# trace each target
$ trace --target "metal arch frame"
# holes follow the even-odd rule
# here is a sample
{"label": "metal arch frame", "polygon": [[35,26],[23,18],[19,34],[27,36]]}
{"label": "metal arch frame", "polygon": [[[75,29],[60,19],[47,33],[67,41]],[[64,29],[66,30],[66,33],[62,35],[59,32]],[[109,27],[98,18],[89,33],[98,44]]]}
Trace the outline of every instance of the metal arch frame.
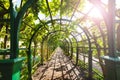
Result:
{"label": "metal arch frame", "polygon": [[19,12],[18,13],[17,15],[17,11],[14,10],[12,0],[9,0],[10,6],[10,18],[11,16],[10,21],[10,27],[11,29],[10,34],[11,38],[10,39],[10,45],[11,43],[10,47],[11,55],[10,53],[10,58],[13,59],[18,57],[19,50],[18,49],[18,41],[19,43],[18,39],[19,35],[17,34],[19,34],[19,30],[21,22],[21,18],[25,15],[24,14],[26,11],[34,1],[35,0],[30,0],[26,1],[26,2]]}
{"label": "metal arch frame", "polygon": [[[16,20],[13,19],[15,16],[14,17],[14,12],[13,7],[12,0],[10,0],[11,13],[10,17],[11,15],[11,30],[12,30],[11,33],[12,35],[13,33],[12,32],[17,32],[13,35],[16,35],[14,36],[10,35],[12,36],[11,39],[11,49],[12,55],[11,53],[11,58],[17,57],[18,53],[17,55],[18,49],[18,43],[17,38],[18,40],[18,34],[17,34],[19,30],[20,25],[19,27],[21,20],[21,19],[23,16],[25,12],[30,6],[34,1],[32,0],[27,1],[23,7],[21,9],[16,17]],[[14,24],[13,26],[12,23],[14,23],[14,21],[17,22],[16,25],[17,26],[16,29],[13,29]],[[17,37],[15,39],[12,37]],[[15,44],[14,42],[15,40]],[[49,5],[48,4],[48,6],[49,6]],[[14,44],[13,45],[13,43],[14,43]],[[14,54],[15,54],[15,55],[14,56]],[[12,21],[13,20],[13,22]]]}
{"label": "metal arch frame", "polygon": [[[84,32],[88,40],[89,48],[89,64],[90,68],[89,66],[89,71],[90,75],[89,73],[90,77],[91,78],[92,78],[91,74],[92,76],[91,72],[92,74],[92,56],[91,52],[92,54],[91,47],[91,42],[89,37],[85,29],[78,24],[74,24],[76,25]],[[35,31],[30,39],[30,43],[28,49],[28,54],[27,52],[28,56],[28,61],[31,61],[30,56],[31,58],[31,51],[30,51],[32,39],[33,39],[35,35],[43,25],[41,25],[35,30]],[[63,20],[61,21],[73,22],[71,20],[65,19],[55,19],[52,21],[58,21]],[[46,25],[52,22],[51,21],[50,19],[49,21],[47,21],[44,25]],[[31,68],[30,66],[28,67],[30,71],[31,71],[30,67]],[[30,63],[29,65],[31,65]],[[31,74],[30,72],[29,74]]]}
{"label": "metal arch frame", "polygon": [[[60,32],[67,32],[63,30],[57,30],[49,33],[43,38],[42,43],[44,43],[45,39],[50,35],[53,33],[55,33],[59,31]],[[71,33],[69,34],[73,36]],[[68,43],[69,45],[69,40]],[[74,38],[75,40],[75,37]],[[69,49],[69,46],[68,47]],[[68,53],[69,53],[69,52],[68,51]]]}
{"label": "metal arch frame", "polygon": [[78,44],[77,40],[73,34],[72,35],[72,31],[71,34],[75,40],[76,42],[76,66],[78,63]]}
{"label": "metal arch frame", "polygon": [[71,47],[70,51],[71,49],[71,53],[70,57],[72,60],[73,55],[73,45],[71,40],[69,39],[71,38],[67,38],[69,41],[71,46],[70,49]]}
{"label": "metal arch frame", "polygon": [[[13,32],[15,32],[15,46],[13,46],[11,52],[13,52],[11,56],[11,58],[16,58],[17,57],[17,53],[16,52],[17,52],[17,47],[18,47],[18,45],[16,40],[18,39],[18,35],[17,34],[18,32],[17,32],[19,29],[17,29],[17,31],[13,30]],[[21,16],[20,17],[18,17],[18,24],[16,24],[18,27],[17,28],[19,28],[19,22],[20,22],[20,18],[23,18]],[[110,37],[110,39],[108,39],[108,42],[113,42],[114,40],[112,41],[110,39],[112,39],[112,37]],[[30,2],[28,6],[30,5],[30,3],[32,3],[34,1],[30,0],[26,2]],[[21,12],[23,15],[26,9],[27,9],[28,7],[24,7],[25,9],[23,12]],[[112,50],[109,51],[111,53],[110,51],[113,51],[113,53],[116,51],[114,49],[115,47],[114,46]],[[108,45],[111,46],[112,44],[109,43]],[[110,56],[114,56],[114,55],[110,54]],[[13,40],[12,43],[14,42],[13,38],[11,40]],[[12,51],[15,48],[15,50],[14,51]],[[108,35],[108,37],[110,36]],[[107,19],[107,18],[104,18]],[[21,11],[23,10],[23,9]],[[109,34],[111,34],[109,33]],[[15,47],[16,46],[16,48]],[[16,54],[14,55],[14,54]],[[17,21],[16,22],[17,22]],[[113,33],[112,33],[113,34]],[[110,41],[109,41],[110,40]],[[13,45],[13,44],[12,45]],[[114,44],[113,44],[114,45]],[[110,47],[111,48],[111,47]],[[15,51],[15,52],[14,51]]]}
{"label": "metal arch frame", "polygon": [[[94,3],[91,3],[94,5],[100,10],[105,22],[107,27],[107,31],[108,35],[107,34],[108,41],[108,45],[109,49],[108,49],[109,51],[108,55],[112,57],[116,57],[115,53],[116,53],[115,41],[115,37],[114,26],[113,28],[115,21],[114,23],[115,16],[114,18],[115,14],[115,0],[108,0],[108,12],[104,10],[106,9],[102,9],[104,8],[100,5],[98,5]],[[109,18],[109,19],[108,20],[108,18]]]}
{"label": "metal arch frame", "polygon": [[[55,37],[60,33],[56,34],[52,34],[51,37],[49,34],[47,41],[52,40],[50,39]],[[66,38],[62,38],[59,40],[57,41],[62,41],[63,43],[63,40],[61,40]]]}
{"label": "metal arch frame", "polygon": [[[57,36],[58,35],[60,34],[58,33],[60,32],[66,32],[64,30],[62,31],[63,30],[56,30],[56,31],[55,33],[51,34],[49,34],[46,41],[52,40],[50,39],[53,38]],[[62,39],[66,38],[64,37],[59,39],[61,40],[59,41],[62,41]],[[59,32],[58,32],[57,31],[59,31]],[[56,33],[57,33],[58,34],[56,34]]]}
{"label": "metal arch frame", "polygon": [[[31,59],[31,49],[30,51],[31,47],[32,39],[33,39],[35,35],[42,26],[43,28],[43,25],[47,25],[47,24],[51,23],[51,20],[48,21],[44,24],[39,26],[35,31],[30,39],[30,41],[27,54],[28,58],[28,63],[29,61],[28,66],[28,71],[32,72],[31,71],[31,66],[30,68],[31,62],[30,64],[31,60],[30,57]],[[62,19],[57,19],[53,21],[58,21]],[[70,20],[63,19],[62,20],[68,21]],[[30,75],[32,74],[30,73],[29,73]]]}
{"label": "metal arch frame", "polygon": [[[42,53],[43,55],[43,46],[44,42],[48,37],[50,35],[53,33],[59,32],[63,31],[61,32],[66,32],[62,30],[58,30],[51,32],[47,33],[47,35],[45,36],[43,36],[41,43],[41,57],[42,57],[43,57]],[[43,58],[41,58],[41,59],[42,64],[44,60],[43,59]]]}
{"label": "metal arch frame", "polygon": [[[34,32],[36,33],[33,33],[32,37],[31,37],[28,49],[27,53],[28,61],[28,75],[30,79],[31,77],[31,73],[32,69],[31,62],[31,45],[33,37],[34,37],[38,30],[36,31]],[[58,32],[56,31],[52,32],[50,32],[43,38],[41,44],[42,42],[41,47],[41,56],[44,56],[42,55],[43,51],[43,47],[44,39],[48,37],[51,33]],[[41,62],[43,62],[43,59],[41,57]],[[60,30],[59,29],[59,31],[60,31]]]}
{"label": "metal arch frame", "polygon": [[[69,50],[71,50],[70,53],[71,51],[71,55],[69,52],[70,51],[68,51],[68,55],[70,55],[70,59],[72,59],[73,55],[73,49],[72,40],[71,42],[70,38],[66,38],[65,41],[67,41],[69,44],[68,50]],[[77,40],[75,39],[77,38],[73,37],[74,40]],[[72,36],[73,36],[71,33],[69,34]],[[70,48],[71,49],[69,49],[69,48]]]}
{"label": "metal arch frame", "polygon": [[[29,78],[31,78],[31,73],[32,69],[31,64],[31,44],[32,40],[36,33],[36,30],[35,33],[34,32],[30,40],[30,44],[29,45],[27,54],[28,58],[28,70]],[[50,32],[45,36],[43,38],[41,44],[42,42],[41,47],[41,57],[44,55],[42,55],[43,51],[43,44],[45,40],[50,34],[60,31],[64,32],[66,31],[60,30],[55,30],[57,31]],[[41,58],[41,63],[42,61],[43,63],[43,58]],[[38,31],[38,30],[37,29],[37,31]]]}
{"label": "metal arch frame", "polygon": [[73,31],[78,34],[74,36],[77,37],[82,37],[81,40],[82,38],[81,42],[82,41],[84,40],[81,34],[83,33],[81,33]]}
{"label": "metal arch frame", "polygon": [[[90,80],[92,80],[92,54],[91,41],[89,37],[88,32],[87,33],[86,29],[83,28],[79,25],[78,25],[80,29],[81,27],[81,31],[82,29],[85,34],[87,38],[88,42],[89,46],[88,44],[89,48],[89,52],[88,56],[89,56],[88,60],[89,70],[88,68],[89,72],[88,76]],[[78,50],[77,48],[77,52],[78,53]],[[77,56],[79,55],[77,54]],[[78,60],[77,58],[76,60]],[[77,42],[77,41],[76,40],[76,42]]]}
{"label": "metal arch frame", "polygon": [[[66,32],[63,30],[55,30],[57,31],[50,32],[45,36],[44,37],[42,40],[41,45],[41,58],[42,56],[43,57],[42,52],[43,54],[43,45],[46,38],[53,33],[55,33],[59,31],[59,32],[63,31],[61,32]],[[76,65],[78,62],[78,44],[76,38],[71,34],[69,34],[73,36],[76,41],[77,47],[77,53],[76,51],[77,56],[76,61],[77,62]],[[43,62],[43,58],[41,60],[41,62]],[[68,46],[68,52],[69,50],[69,45]],[[68,45],[69,43],[69,41],[67,41]],[[69,51],[68,54],[69,56]],[[70,44],[71,44],[71,43],[70,42]]]}
{"label": "metal arch frame", "polygon": [[[60,31],[65,32],[64,30],[55,30],[57,31],[49,32],[42,40],[41,49],[43,46],[43,44],[45,40],[50,34],[55,33],[59,31],[62,32]],[[77,45],[76,50],[77,51],[76,54],[77,55],[76,58],[76,66],[78,63],[78,43],[76,37],[71,33],[70,32],[71,37],[72,35],[75,40]],[[68,43],[70,42],[66,40],[68,44],[68,54],[69,56],[69,48],[70,46],[69,45],[72,43]],[[43,51],[40,52],[43,53]],[[43,61],[44,60],[40,61],[43,62]],[[42,48],[41,50],[43,50]]]}
{"label": "metal arch frame", "polygon": [[[67,55],[69,55],[69,42],[67,39],[64,39],[63,42],[67,42],[64,44],[66,44],[65,47],[65,53],[68,53]],[[67,47],[67,45],[68,45],[68,46]]]}
{"label": "metal arch frame", "polygon": [[79,25],[78,24],[79,28],[81,28],[85,34],[87,38],[88,42],[89,46],[88,44],[89,48],[89,52],[88,57],[89,55],[88,62],[89,67],[88,71],[89,69],[89,74],[88,75],[89,79],[92,80],[92,54],[91,41],[88,34],[86,30]]}
{"label": "metal arch frame", "polygon": [[[43,27],[43,25],[40,25],[35,31],[30,39],[30,41],[28,49],[30,49],[30,47],[32,40],[37,32],[38,32],[39,29]],[[71,22],[70,20],[66,19],[55,19],[52,21],[59,21],[59,20]],[[48,24],[51,23],[51,20],[50,20],[45,23],[43,24],[46,25]]]}
{"label": "metal arch frame", "polygon": [[[89,48],[89,55],[87,56],[89,56],[88,60],[89,70],[88,68],[89,72],[88,76],[90,80],[92,80],[92,54],[91,41],[89,37],[89,35],[87,31],[85,30],[87,29],[85,29],[78,24],[74,24],[76,25],[84,32],[87,38],[88,42],[89,46],[88,44]],[[77,52],[78,53],[78,50],[77,48]],[[79,55],[77,54],[77,56]],[[77,40],[76,41],[77,43]],[[76,58],[76,60],[77,60],[77,59]]]}
{"label": "metal arch frame", "polygon": [[106,47],[107,47],[105,41],[106,43],[105,38],[105,36],[103,35],[105,35],[102,28],[100,27],[100,23],[98,22],[96,22],[97,27],[100,32],[100,33],[102,37],[101,37],[103,42],[104,52],[104,54],[107,54]]}

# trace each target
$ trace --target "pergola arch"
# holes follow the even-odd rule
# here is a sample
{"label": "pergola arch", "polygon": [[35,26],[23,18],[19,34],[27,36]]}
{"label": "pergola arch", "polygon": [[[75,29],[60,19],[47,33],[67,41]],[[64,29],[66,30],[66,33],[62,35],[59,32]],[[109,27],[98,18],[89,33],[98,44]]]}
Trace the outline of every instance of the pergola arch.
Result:
{"label": "pergola arch", "polygon": [[[92,64],[92,47],[95,47],[96,45],[96,50],[98,50],[98,52],[101,48],[101,43],[97,42],[97,41],[99,37],[102,43],[102,47],[105,55],[107,53],[108,56],[107,57],[104,55],[103,59],[105,59],[105,64],[108,69],[107,74],[111,73],[115,74],[112,76],[116,76],[117,72],[116,67],[118,65],[115,60],[119,57],[116,53],[120,53],[118,52],[116,46],[119,45],[115,43],[119,43],[119,36],[118,38],[119,30],[115,28],[119,23],[119,15],[115,13],[119,12],[119,8],[117,8],[117,1],[113,0],[107,0],[107,2],[105,5],[102,0],[101,1],[97,0],[96,1],[92,0],[86,0],[90,3],[92,4],[91,10],[89,7],[89,10],[85,10],[88,12],[84,12],[83,10],[79,9],[81,5],[82,4],[80,0],[76,1],[73,1],[74,4],[74,2],[77,4],[73,5],[72,6],[72,1],[68,1],[71,6],[68,6],[68,10],[64,11],[63,13],[61,12],[64,5],[63,6],[63,2],[65,1],[61,0],[59,2],[58,10],[56,10],[57,14],[55,12],[55,16],[52,12],[52,10],[48,0],[45,1],[44,7],[46,6],[47,8],[43,10],[47,10],[48,13],[44,12],[42,13],[45,14],[48,18],[49,16],[49,20],[47,19],[43,20],[44,22],[41,21],[38,15],[40,11],[41,13],[43,9],[34,9],[36,8],[40,8],[41,5],[39,6],[36,3],[38,2],[40,5],[40,1],[38,0],[32,1],[34,0],[29,0],[27,1],[21,0],[21,5],[18,9],[16,6],[18,6],[12,1],[14,0],[10,0],[5,2],[8,4],[6,9],[6,7],[3,7],[7,5],[6,4],[4,5],[4,1],[1,1],[0,9],[2,16],[0,14],[0,17],[3,19],[0,19],[0,23],[3,22],[10,23],[9,25],[7,24],[2,24],[0,25],[0,29],[1,31],[1,26],[10,26],[10,36],[9,40],[10,42],[10,47],[9,51],[10,59],[14,59],[18,58],[19,54],[19,50],[20,50],[19,46],[19,42],[23,40],[19,40],[20,26],[21,28],[20,24],[24,21],[22,21],[22,18],[30,13],[31,14],[34,15],[34,20],[36,19],[36,15],[38,19],[39,18],[40,24],[41,25],[37,27],[33,33],[28,43],[29,43],[28,48],[27,54],[29,63],[28,67],[29,72],[31,69],[31,67],[29,67],[32,64],[29,64],[31,59],[31,45],[34,38],[35,40],[35,35],[40,34],[37,32],[42,31],[41,27],[42,29],[43,27],[46,32],[43,31],[43,35],[39,36],[43,38],[42,43],[43,41],[43,44],[46,37],[48,41],[51,35],[56,37],[55,33],[58,32],[61,34],[62,30],[66,30],[72,37],[71,39],[69,36],[65,38],[64,39],[65,42],[66,40],[68,48],[72,53],[72,48],[73,44],[72,43],[72,39],[74,39],[75,43],[78,49],[79,45],[78,42],[77,37],[81,37],[82,39],[79,41],[86,41],[89,49],[89,73],[89,77],[91,80]],[[89,13],[94,9],[92,8],[96,8],[99,10],[102,17],[102,19],[98,19],[91,16],[89,16]],[[81,31],[80,32],[76,30],[67,30],[67,28],[73,29],[71,28],[75,26],[79,27]],[[95,27],[95,30],[99,31],[97,33],[101,36],[99,36],[96,34],[93,33],[95,32],[90,30],[94,29],[94,28],[91,27]],[[87,26],[87,20],[88,18],[89,22],[93,22],[91,26]],[[113,71],[109,72],[110,68],[107,66],[112,66]],[[104,30],[102,28],[101,24],[103,24],[105,28],[105,33]],[[57,27],[55,24],[58,24],[59,26],[59,30]],[[7,36],[8,33],[6,32],[5,36]],[[36,4],[35,6],[32,6],[32,4]],[[110,62],[112,58],[113,62]],[[77,32],[78,36],[75,35]],[[85,25],[82,25],[82,21],[83,23]],[[36,28],[36,24],[33,24],[35,26]],[[28,74],[30,75],[29,78],[31,75],[31,73]],[[108,79],[113,79],[112,77]],[[30,24],[32,25],[32,23],[27,23]],[[46,28],[45,25],[48,25]],[[116,34],[117,36],[117,41],[116,38]],[[71,32],[75,32],[75,34],[73,33]],[[57,19],[55,18],[60,17]],[[51,29],[48,28],[51,27]],[[37,36],[36,40],[38,38]],[[75,50],[78,51],[78,50],[79,49]],[[76,54],[77,56],[79,55],[77,54]],[[116,79],[116,78],[117,77],[113,78]],[[65,13],[67,14],[62,14]],[[32,15],[32,17],[31,20],[33,17]],[[3,9],[3,13],[2,11]],[[6,15],[7,13],[7,17]],[[116,32],[117,30],[117,34]]]}
{"label": "pergola arch", "polygon": [[[88,75],[91,75],[92,71],[92,55],[91,52],[92,52],[91,49],[91,43],[90,39],[86,30],[78,24],[76,24],[85,34],[88,40],[89,48],[89,57],[90,61],[89,59],[90,63],[89,61],[89,66],[91,66],[91,67],[89,67],[90,74]],[[28,54],[27,52],[28,56],[28,61],[30,61],[31,54],[30,49],[31,44],[32,40],[33,39],[35,35],[43,25],[39,26],[35,31],[31,37],[30,42],[28,49]],[[53,19],[53,21],[58,21],[63,20],[61,21],[73,22],[67,19]],[[77,45],[77,49],[78,47],[77,40],[74,35],[70,33],[74,38],[76,42]],[[48,21],[44,24],[45,25],[51,23],[51,20],[50,20]],[[76,60],[78,61],[78,52],[77,53],[76,52],[77,56]],[[49,31],[48,35],[52,33],[53,32],[50,33]],[[30,68],[30,67],[31,66],[27,67]],[[78,49],[76,50],[78,51]],[[31,65],[30,63],[29,65]],[[55,32],[56,32],[56,31],[55,30]],[[77,64],[77,63],[76,62],[76,64]],[[31,73],[31,70],[30,71]]]}

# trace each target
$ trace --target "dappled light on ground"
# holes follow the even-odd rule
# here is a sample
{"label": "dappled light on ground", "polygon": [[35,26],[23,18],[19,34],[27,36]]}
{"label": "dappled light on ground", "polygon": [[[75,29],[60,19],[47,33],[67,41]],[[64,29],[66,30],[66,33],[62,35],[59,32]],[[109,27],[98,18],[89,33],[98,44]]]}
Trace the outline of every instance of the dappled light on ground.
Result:
{"label": "dappled light on ground", "polygon": [[40,66],[39,67],[33,76],[33,80],[84,80],[86,79],[83,79],[83,75],[82,74],[78,68],[74,66],[73,62],[67,57],[64,55],[62,50],[60,50],[62,49],[58,47],[54,52],[53,57],[52,55],[51,60],[44,65]]}

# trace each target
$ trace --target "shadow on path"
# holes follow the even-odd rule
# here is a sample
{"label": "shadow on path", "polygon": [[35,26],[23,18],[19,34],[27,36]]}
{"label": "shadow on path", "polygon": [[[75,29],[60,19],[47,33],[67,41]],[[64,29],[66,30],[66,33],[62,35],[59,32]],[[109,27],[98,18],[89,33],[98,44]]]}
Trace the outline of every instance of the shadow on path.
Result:
{"label": "shadow on path", "polygon": [[83,75],[81,71],[78,67],[75,67],[73,63],[69,58],[64,55],[62,50],[60,50],[62,49],[58,47],[54,52],[53,54],[54,54],[49,62],[48,61],[45,65],[39,66],[39,67],[36,72],[35,72],[33,76],[33,80],[85,80],[83,77]]}

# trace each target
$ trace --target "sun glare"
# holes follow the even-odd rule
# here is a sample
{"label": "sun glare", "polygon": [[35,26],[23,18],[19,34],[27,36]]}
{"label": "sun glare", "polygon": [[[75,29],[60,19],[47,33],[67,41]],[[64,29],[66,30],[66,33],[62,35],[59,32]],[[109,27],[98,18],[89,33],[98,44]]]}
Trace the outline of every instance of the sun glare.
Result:
{"label": "sun glare", "polygon": [[12,0],[12,1],[14,5],[14,7],[20,7],[21,1],[22,0]]}
{"label": "sun glare", "polygon": [[91,12],[89,14],[90,17],[95,18],[100,18],[98,19],[102,18],[100,11],[96,8],[93,8]]}
{"label": "sun glare", "polygon": [[45,15],[41,13],[38,13],[38,17],[42,20],[45,19]]}
{"label": "sun glare", "polygon": [[[89,2],[89,1],[86,2],[86,5],[84,6],[84,11],[83,11],[84,13],[88,13],[88,16],[92,18],[102,18],[100,11],[92,5],[94,5]],[[88,11],[90,11],[89,14]],[[90,11],[91,10],[91,11]]]}
{"label": "sun glare", "polygon": [[[87,13],[93,6],[93,8],[88,15],[93,18],[102,18],[102,16],[99,10],[92,5],[94,4],[92,4],[88,1],[86,1],[86,5],[84,7],[84,13]],[[120,3],[119,5],[120,1],[120,0],[116,0],[116,8],[119,9],[120,7]],[[103,3],[107,5],[108,4],[108,0],[101,0]]]}

